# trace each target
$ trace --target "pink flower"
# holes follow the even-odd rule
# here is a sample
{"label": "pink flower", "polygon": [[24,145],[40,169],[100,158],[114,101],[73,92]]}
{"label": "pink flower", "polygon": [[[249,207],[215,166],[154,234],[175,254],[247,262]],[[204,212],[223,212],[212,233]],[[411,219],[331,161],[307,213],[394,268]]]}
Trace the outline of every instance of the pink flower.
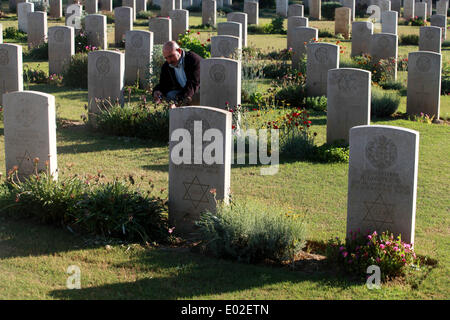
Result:
{"label": "pink flower", "polygon": [[344,251],[346,252],[343,252],[342,254],[344,258],[347,257],[348,253],[349,252]]}
{"label": "pink flower", "polygon": [[176,228],[174,226],[173,228],[169,228],[168,231],[169,234],[172,234],[174,229]]}
{"label": "pink flower", "polygon": [[377,257],[376,259],[376,263],[377,261],[378,263],[382,260],[381,259]]}
{"label": "pink flower", "polygon": [[342,245],[339,249],[341,251],[343,251],[345,249]]}
{"label": "pink flower", "polygon": [[385,245],[384,244],[380,244],[380,249],[384,249],[385,247]]}
{"label": "pink flower", "polygon": [[372,236],[370,235],[368,235],[368,239],[371,240],[372,238]]}
{"label": "pink flower", "polygon": [[394,247],[393,249],[395,253],[396,252],[399,250],[398,247]]}

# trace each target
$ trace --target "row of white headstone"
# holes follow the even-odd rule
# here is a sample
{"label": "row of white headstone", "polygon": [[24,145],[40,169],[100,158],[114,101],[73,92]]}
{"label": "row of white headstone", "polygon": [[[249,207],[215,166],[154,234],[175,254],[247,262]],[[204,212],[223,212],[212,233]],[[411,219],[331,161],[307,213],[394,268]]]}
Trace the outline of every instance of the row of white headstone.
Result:
{"label": "row of white headstone", "polygon": [[[357,230],[382,233],[387,230],[396,234],[401,234],[403,241],[414,243],[418,161],[419,133],[412,130],[391,126],[363,125],[352,127],[349,131],[350,153],[348,185],[347,233]],[[216,200],[228,202],[230,191],[231,157],[232,153],[232,118],[230,112],[215,107],[182,107],[170,110],[169,183],[169,224],[183,234],[188,235],[195,230],[195,222],[205,210],[216,211]],[[56,180],[58,173],[57,164],[55,98],[51,95],[32,91],[17,91],[3,94],[4,118],[5,154],[7,172],[18,167],[19,176],[24,177],[37,171],[48,170]],[[201,148],[202,154],[209,148],[209,152],[221,156],[213,163],[174,163],[173,158],[176,151],[180,152],[178,129],[186,129],[193,137],[200,132],[200,137],[190,141],[181,141],[184,151]],[[364,71],[358,70],[335,69],[329,72],[329,77],[339,84],[343,78],[355,82],[361,79],[348,77],[350,72],[359,72],[366,84],[370,83],[370,77]],[[202,142],[208,129],[214,129],[214,147]],[[198,138],[201,144],[196,146]]]}

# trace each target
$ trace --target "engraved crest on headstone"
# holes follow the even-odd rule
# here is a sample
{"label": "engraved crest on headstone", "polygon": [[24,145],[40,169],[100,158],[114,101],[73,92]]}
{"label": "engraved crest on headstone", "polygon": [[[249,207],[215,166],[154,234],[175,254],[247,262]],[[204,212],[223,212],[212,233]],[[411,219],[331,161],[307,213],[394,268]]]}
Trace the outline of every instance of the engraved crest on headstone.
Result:
{"label": "engraved crest on headstone", "polygon": [[371,165],[376,168],[381,170],[385,170],[394,165],[397,159],[397,148],[393,141],[385,136],[381,135],[375,137],[370,141],[368,143],[365,151],[366,157]]}
{"label": "engraved crest on headstone", "polygon": [[54,40],[57,42],[63,42],[64,40],[64,31],[62,30],[57,30],[56,32],[55,30],[54,36]]}
{"label": "engraved crest on headstone", "polygon": [[100,75],[106,75],[110,70],[110,64],[109,60],[106,56],[102,56],[98,58],[96,62],[96,68]]}
{"label": "engraved crest on headstone", "polygon": [[225,81],[226,77],[226,70],[224,66],[219,64],[215,64],[217,65],[212,66],[209,72],[211,79],[217,83],[221,83]]}
{"label": "engraved crest on headstone", "polygon": [[431,61],[428,57],[424,56],[422,56],[418,58],[416,64],[417,69],[421,72],[428,72],[430,69],[431,65]]}
{"label": "engraved crest on headstone", "polygon": [[133,47],[137,48],[141,48],[143,44],[143,40],[141,35],[137,34],[134,34],[131,40],[131,42],[133,46]]}
{"label": "engraved crest on headstone", "polygon": [[326,63],[328,59],[328,53],[326,48],[320,47],[315,51],[314,55],[317,61],[321,63]]}
{"label": "engraved crest on headstone", "polygon": [[230,42],[226,40],[221,40],[218,45],[218,48],[220,52],[223,56],[228,56],[232,54],[231,49]]}

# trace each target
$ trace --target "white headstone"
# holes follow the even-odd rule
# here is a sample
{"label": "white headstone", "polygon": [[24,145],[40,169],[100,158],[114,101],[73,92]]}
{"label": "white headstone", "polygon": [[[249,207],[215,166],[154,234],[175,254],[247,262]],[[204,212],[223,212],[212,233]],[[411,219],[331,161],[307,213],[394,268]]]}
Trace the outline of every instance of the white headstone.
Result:
{"label": "white headstone", "polygon": [[[174,227],[177,232],[187,235],[195,230],[195,221],[199,220],[200,214],[206,210],[214,213],[216,209],[216,200],[222,200],[228,204],[230,189],[231,153],[232,139],[232,117],[230,112],[216,108],[191,106],[189,107],[179,107],[170,110],[169,175],[169,225]],[[210,142],[213,136],[215,142]],[[214,150],[215,156],[210,156]]]}
{"label": "white headstone", "polygon": [[65,68],[70,64],[71,58],[75,53],[74,28],[65,26],[53,26],[48,29],[48,49],[49,71],[49,75],[56,74],[62,74]]}
{"label": "white headstone", "polygon": [[298,68],[300,61],[305,54],[306,56],[306,45],[311,42],[318,39],[318,29],[314,28],[306,27],[296,27],[293,32],[292,45],[292,65],[294,68]]}
{"label": "white headstone", "polygon": [[350,68],[340,68],[328,71],[327,104],[327,143],[332,143],[339,140],[349,141],[349,132],[350,128],[360,125],[370,125],[371,82],[371,73],[365,70]]}
{"label": "white headstone", "polygon": [[234,59],[238,59],[240,56],[242,46],[241,45],[241,41],[239,37],[229,36],[224,35],[215,36],[211,37],[211,57],[222,57]]}
{"label": "white headstone", "polygon": [[339,66],[339,46],[334,44],[326,43],[311,43],[307,45],[307,57],[306,80],[306,91],[308,96],[323,96],[327,94],[327,78],[328,70],[338,68]]}
{"label": "white headstone", "polygon": [[397,69],[398,47],[398,36],[390,33],[377,33],[372,35],[370,45],[370,54],[372,57],[372,61],[375,63],[379,62],[382,59],[387,59],[391,61],[393,65],[393,68],[391,76],[395,81],[397,78]]}
{"label": "white headstone", "polygon": [[23,91],[23,79],[22,46],[14,44],[5,43],[0,45],[0,105],[3,105],[2,100],[2,95],[9,92],[19,91]]}
{"label": "white headstone", "polygon": [[439,53],[424,51],[420,51],[416,52],[410,52],[408,55],[408,77],[407,100],[407,113],[412,115],[427,114],[430,118],[433,116],[437,119],[439,118],[440,104],[441,80],[441,69],[442,57]]}
{"label": "white headstone", "polygon": [[351,57],[356,56],[364,54],[369,54],[370,50],[370,45],[371,37],[373,33],[373,23],[364,21],[352,22],[352,36]]}
{"label": "white headstone", "polygon": [[171,20],[172,26],[172,40],[178,41],[179,34],[184,34],[189,28],[189,11],[187,10],[182,9],[178,9],[169,12],[169,16]]}
{"label": "white headstone", "polygon": [[420,27],[419,42],[419,51],[429,51],[439,53],[441,53],[441,49],[442,29],[434,26],[424,26]]}
{"label": "white headstone", "polygon": [[27,33],[28,15],[28,13],[33,12],[34,12],[34,3],[22,2],[24,3],[20,3],[17,5],[18,25],[18,30],[22,31],[26,33]]}
{"label": "white headstone", "polygon": [[105,15],[97,14],[90,14],[85,17],[85,29],[88,40],[88,44],[95,47],[103,49],[107,49],[107,19]]}
{"label": "white headstone", "polygon": [[56,179],[58,175],[57,164],[56,139],[56,126],[55,97],[45,93],[33,91],[17,91],[3,95],[4,115],[4,128],[6,171],[7,173],[17,165],[19,178],[24,178],[37,172],[48,172]]}
{"label": "white headstone", "polygon": [[47,36],[47,12],[37,11],[28,13],[28,20],[27,24],[28,30],[28,48],[31,49],[45,43]]}
{"label": "white headstone", "polygon": [[129,7],[118,7],[114,9],[115,25],[115,45],[121,44],[127,31],[133,30],[133,8]]}
{"label": "white headstone", "polygon": [[387,33],[398,34],[398,13],[395,11],[385,11],[381,13],[382,27],[382,31],[383,33]]}
{"label": "white headstone", "polygon": [[200,67],[200,81],[201,85],[200,90],[200,104],[206,106],[217,107],[215,108],[225,109],[227,104],[232,108],[234,108],[241,103],[241,65],[240,61],[226,58],[211,58],[201,60]]}
{"label": "white headstone", "polygon": [[246,13],[243,13],[234,12],[227,14],[227,21],[230,22],[236,22],[241,23],[242,27],[242,47],[246,47],[247,45],[247,33],[248,17]]}
{"label": "white headstone", "polygon": [[99,104],[95,99],[104,100],[108,99],[113,105],[117,100],[121,105],[123,101],[124,71],[125,63],[124,58],[124,54],[119,52],[106,50],[99,50],[97,51],[92,51],[88,53],[88,103],[89,121],[91,125],[96,126],[95,114],[100,113]]}
{"label": "white headstone", "polygon": [[403,242],[414,243],[414,238],[416,203],[419,141],[419,133],[413,130],[391,126],[371,125],[354,127],[350,131],[350,152],[348,190],[347,235],[352,231],[371,232],[375,231],[379,234],[388,230],[396,236],[400,234]]}
{"label": "white headstone", "polygon": [[154,40],[154,44],[156,45],[163,44],[167,42],[172,40],[172,21],[170,18],[160,17],[156,17],[154,18],[150,18],[149,21],[149,29],[152,33],[153,31]]}
{"label": "white headstone", "polygon": [[217,2],[214,0],[203,0],[202,3],[202,24],[204,25],[208,25],[215,26],[216,24]]}
{"label": "white headstone", "polygon": [[288,17],[287,27],[288,25],[287,34],[287,49],[292,48],[292,41],[294,32],[294,28],[302,26],[304,27],[308,27],[308,18],[304,17],[296,16],[290,16],[292,17]]}
{"label": "white headstone", "polygon": [[447,19],[446,15],[443,15],[438,14],[431,16],[430,21],[431,26],[436,26],[441,28],[442,30],[442,40],[443,42],[446,38],[447,24]]}
{"label": "white headstone", "polygon": [[130,85],[134,85],[138,79],[139,81],[139,87],[148,89],[150,84],[148,81],[150,72],[150,66],[153,49],[153,33],[148,31],[140,30],[131,30],[126,33],[125,40],[125,84]]}

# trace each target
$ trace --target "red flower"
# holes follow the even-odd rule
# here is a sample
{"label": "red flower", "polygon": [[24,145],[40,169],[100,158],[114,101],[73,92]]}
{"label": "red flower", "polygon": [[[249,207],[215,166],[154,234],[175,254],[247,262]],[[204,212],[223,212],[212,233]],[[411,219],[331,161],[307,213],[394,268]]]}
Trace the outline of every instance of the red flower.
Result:
{"label": "red flower", "polygon": [[207,39],[207,42],[210,42],[210,39]]}
{"label": "red flower", "polygon": [[197,32],[197,35],[200,35],[200,32]]}
{"label": "red flower", "polygon": [[235,129],[236,128],[235,125],[232,125],[232,129]]}

